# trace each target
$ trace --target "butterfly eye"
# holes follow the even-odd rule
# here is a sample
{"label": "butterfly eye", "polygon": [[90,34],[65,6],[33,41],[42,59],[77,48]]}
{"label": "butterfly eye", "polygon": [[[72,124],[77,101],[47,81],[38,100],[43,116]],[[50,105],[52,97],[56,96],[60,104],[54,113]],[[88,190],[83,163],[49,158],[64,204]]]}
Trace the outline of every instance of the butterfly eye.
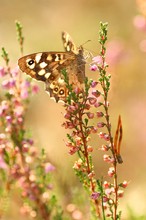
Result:
{"label": "butterfly eye", "polygon": [[57,94],[59,89],[57,86],[53,89],[53,91],[56,95]]}
{"label": "butterfly eye", "polygon": [[34,60],[29,60],[28,63],[28,65],[32,66],[30,65],[34,64]]}
{"label": "butterfly eye", "polygon": [[61,96],[64,95],[64,89],[60,89],[59,93]]}
{"label": "butterfly eye", "polygon": [[27,66],[31,69],[34,69],[35,65],[35,61],[32,59],[27,59],[26,62]]}

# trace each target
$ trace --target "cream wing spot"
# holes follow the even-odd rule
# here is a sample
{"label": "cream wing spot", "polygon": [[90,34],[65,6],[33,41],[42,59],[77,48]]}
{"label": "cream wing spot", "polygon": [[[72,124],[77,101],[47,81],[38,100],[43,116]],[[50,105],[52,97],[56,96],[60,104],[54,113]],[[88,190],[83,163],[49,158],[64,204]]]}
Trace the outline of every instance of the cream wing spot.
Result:
{"label": "cream wing spot", "polygon": [[48,64],[45,62],[41,62],[40,64],[40,68],[45,68]]}
{"label": "cream wing spot", "polygon": [[58,78],[58,83],[60,84],[64,84],[64,79],[60,78]]}
{"label": "cream wing spot", "polygon": [[52,82],[50,85],[50,88],[53,89],[54,89],[56,85]]}
{"label": "cream wing spot", "polygon": [[45,69],[43,69],[39,71],[38,74],[40,76],[46,75],[44,74],[46,73]]}
{"label": "cream wing spot", "polygon": [[67,44],[66,49],[68,52],[71,51],[69,44],[68,46]]}
{"label": "cream wing spot", "polygon": [[49,72],[45,74],[45,78],[48,79],[50,77],[51,73],[49,73]]}
{"label": "cream wing spot", "polygon": [[48,62],[49,61],[52,61],[52,55],[50,53],[47,57]]}
{"label": "cream wing spot", "polygon": [[42,53],[38,53],[37,55],[36,53],[35,61],[36,59],[36,63],[40,63],[39,62],[42,56]]}
{"label": "cream wing spot", "polygon": [[56,53],[56,56],[55,61],[59,61],[59,57]]}

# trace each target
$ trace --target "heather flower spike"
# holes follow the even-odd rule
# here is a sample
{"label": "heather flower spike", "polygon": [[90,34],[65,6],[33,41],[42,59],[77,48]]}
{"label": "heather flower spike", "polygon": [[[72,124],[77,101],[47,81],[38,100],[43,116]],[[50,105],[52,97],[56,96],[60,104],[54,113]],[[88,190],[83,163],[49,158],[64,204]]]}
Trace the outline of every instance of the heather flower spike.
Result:
{"label": "heather flower spike", "polygon": [[16,21],[15,24],[16,24],[16,28],[18,40],[20,47],[21,54],[23,54],[23,47],[24,39],[22,29],[23,29],[21,23],[18,21]]}
{"label": "heather flower spike", "polygon": [[[18,68],[12,69],[9,65],[9,57],[4,47],[2,49],[2,56],[6,64],[6,67],[0,67],[1,86],[0,115],[0,171],[1,193],[1,207],[0,214],[1,218],[5,218],[3,215],[5,214],[6,210],[5,202],[12,190],[17,191],[17,197],[21,200],[20,204],[21,214],[31,216],[37,219],[48,220],[57,218],[62,220],[62,211],[58,205],[55,195],[52,192],[52,187],[51,178],[55,167],[50,163],[44,150],[41,151],[38,147],[35,146],[35,142],[30,137],[30,132],[27,131],[24,118],[25,118],[28,107],[30,96],[34,93],[38,93],[38,87],[32,84],[32,82],[20,77],[20,73]],[[17,23],[16,25],[19,30],[19,43],[22,48],[23,42],[21,23]],[[12,200],[16,200],[15,196],[13,196]]]}
{"label": "heather flower spike", "polygon": [[[117,211],[118,201],[123,195],[123,191],[121,191],[120,187],[124,188],[124,184],[118,184],[117,163],[123,163],[120,153],[120,149],[122,137],[122,125],[121,118],[120,115],[114,141],[113,140],[109,112],[109,108],[108,95],[110,87],[110,80],[111,76],[107,73],[106,52],[105,44],[107,39],[107,23],[101,23],[99,35],[99,42],[101,46],[100,53],[92,59],[92,62],[89,67],[91,71],[98,71],[99,78],[96,81],[85,79],[85,88],[77,93],[75,93],[71,84],[70,86],[65,70],[63,73],[66,80],[67,88],[69,89],[69,93],[65,107],[66,112],[64,117],[65,117],[64,127],[70,129],[71,133],[67,135],[69,141],[66,145],[69,149],[69,155],[77,154],[79,158],[74,164],[73,168],[74,168],[76,174],[87,191],[90,192],[90,198],[95,210],[95,216],[100,219],[102,215],[104,220],[108,216],[115,220],[120,219],[120,212]],[[105,142],[99,149],[106,152],[102,160],[110,166],[106,175],[111,178],[111,183],[107,183],[107,181],[103,181],[103,178],[96,180],[94,166],[92,159],[92,154],[96,152],[96,149],[90,145],[91,134],[97,135],[93,138],[100,138]],[[104,132],[102,131],[104,126]]]}
{"label": "heather flower spike", "polygon": [[5,60],[6,64],[7,68],[9,63],[9,58],[8,53],[3,46],[2,51],[2,55],[1,55],[4,60]]}

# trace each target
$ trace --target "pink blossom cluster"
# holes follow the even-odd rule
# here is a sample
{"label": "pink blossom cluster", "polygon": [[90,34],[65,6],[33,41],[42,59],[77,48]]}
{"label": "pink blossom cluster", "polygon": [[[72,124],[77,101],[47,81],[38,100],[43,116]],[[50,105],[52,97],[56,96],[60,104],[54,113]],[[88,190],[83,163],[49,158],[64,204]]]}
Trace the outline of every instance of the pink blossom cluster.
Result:
{"label": "pink blossom cluster", "polygon": [[21,195],[24,201],[29,199],[29,204],[24,203],[24,205],[21,209],[21,214],[28,214],[33,217],[40,216],[44,219],[47,220],[49,219],[50,211],[48,213],[48,209],[50,197],[50,193],[52,188],[51,179],[51,172],[55,170],[55,167],[50,163],[48,161],[45,154],[40,155],[32,139],[27,137],[27,133],[24,122],[27,106],[28,100],[31,94],[38,92],[38,86],[32,84],[30,80],[26,79],[23,79],[18,70],[18,68],[13,69],[0,67],[0,73],[2,89],[6,92],[1,99],[0,104],[0,123],[1,127],[0,134],[0,167],[7,177],[7,187],[10,191],[12,185],[21,189]]}

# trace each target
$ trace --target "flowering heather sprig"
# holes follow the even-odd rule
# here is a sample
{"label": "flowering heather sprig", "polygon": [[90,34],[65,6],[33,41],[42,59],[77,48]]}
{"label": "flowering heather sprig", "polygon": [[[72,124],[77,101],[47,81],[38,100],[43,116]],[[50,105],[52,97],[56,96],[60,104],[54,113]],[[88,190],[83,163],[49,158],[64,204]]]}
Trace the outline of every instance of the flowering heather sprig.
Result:
{"label": "flowering heather sprig", "polygon": [[20,47],[21,54],[23,54],[23,47],[24,39],[22,30],[22,26],[20,22],[18,21],[16,21],[15,24],[16,24],[16,28],[17,36]]}
{"label": "flowering heather sprig", "polygon": [[[117,163],[123,163],[120,153],[120,148],[122,137],[122,128],[121,117],[119,117],[118,125],[114,141],[112,136],[110,119],[109,114],[109,108],[108,95],[110,87],[110,80],[111,76],[107,72],[107,68],[108,66],[105,59],[106,51],[105,45],[107,38],[107,23],[101,23],[99,35],[99,42],[101,46],[100,54],[92,59],[92,62],[90,66],[90,70],[95,72],[98,71],[99,73],[99,78],[96,82],[92,80],[88,80],[87,77],[85,81],[84,89],[77,89],[72,87],[72,85],[69,85],[66,72],[63,72],[69,92],[69,95],[66,103],[65,104],[65,121],[63,124],[64,127],[71,130],[70,134],[67,134],[68,142],[66,142],[66,146],[68,147],[70,156],[77,153],[79,159],[75,162],[73,167],[76,173],[84,187],[89,192],[90,198],[94,205],[94,212],[96,217],[106,219],[106,217],[111,217],[111,219],[116,220],[120,219],[121,212],[117,213],[118,201],[123,195],[123,190],[120,188],[123,187],[125,182],[118,184],[117,174]],[[91,134],[98,134],[99,138],[103,139],[106,143],[99,148],[106,153],[103,157],[104,162],[108,163],[110,165],[109,169],[107,173],[108,177],[113,178],[113,183],[108,183],[107,181],[99,180],[96,181],[94,167],[92,159],[92,154],[96,150],[91,146],[89,142],[91,139]],[[99,130],[104,128],[104,132]],[[94,120],[98,120],[97,124]],[[127,181],[125,185],[127,187]]]}
{"label": "flowering heather sprig", "polygon": [[8,67],[9,61],[8,53],[7,52],[3,46],[2,48],[2,54],[1,55],[4,60],[5,60],[6,64],[7,68]]}
{"label": "flowering heather sprig", "polygon": [[[36,148],[33,140],[27,137],[27,132],[25,129],[24,121],[29,97],[32,93],[38,91],[36,85],[31,84],[29,80],[26,79],[19,81],[20,78],[18,69],[10,69],[0,68],[5,73],[0,75],[3,76],[2,87],[6,92],[5,97],[1,100],[0,105],[0,121],[1,125],[0,142],[0,161],[1,175],[5,176],[5,184],[7,185],[7,189],[9,192],[14,184],[22,190],[21,194],[25,205],[21,209],[21,213],[28,214],[33,217],[39,216],[43,219],[48,220],[52,216],[51,212],[58,207],[58,211],[59,213],[59,208],[57,204],[57,201],[54,195],[52,195],[51,172],[56,168],[47,161],[46,155],[43,150],[41,156],[39,156],[39,153]],[[27,202],[27,209],[26,206],[26,200]],[[4,181],[4,177],[3,179],[0,181]],[[7,79],[4,78],[6,75]]]}
{"label": "flowering heather sprig", "polygon": [[[121,194],[121,189],[120,189],[123,184],[122,183],[118,184],[118,182],[117,163],[121,163],[123,162],[122,158],[120,154],[120,149],[122,137],[122,126],[121,117],[119,116],[118,124],[114,140],[112,134],[111,130],[111,126],[109,112],[109,108],[108,95],[110,87],[110,80],[111,76],[107,73],[107,69],[108,65],[107,65],[105,60],[106,50],[105,43],[107,39],[107,24],[102,24],[101,22],[101,28],[99,34],[99,42],[101,46],[100,54],[101,60],[100,60],[98,56],[98,60],[94,59],[96,65],[97,62],[99,74],[100,75],[99,80],[101,87],[101,94],[103,98],[102,106],[104,111],[102,112],[104,113],[97,113],[98,116],[102,116],[104,120],[104,122],[99,122],[98,124],[98,128],[106,127],[107,131],[107,133],[101,132],[99,132],[99,137],[105,140],[106,144],[101,147],[100,149],[107,152],[110,151],[110,155],[106,153],[103,157],[103,160],[109,164],[110,164],[110,166],[108,172],[108,176],[114,179],[112,184],[105,185],[108,189],[104,190],[104,185],[101,180],[100,186],[102,187],[102,192],[104,192],[103,196],[102,195],[102,207],[103,217],[105,214],[104,208],[106,205],[106,213],[109,213],[105,216],[111,217],[111,219],[115,220],[120,219],[121,213],[122,212],[117,212],[119,198],[121,198],[123,194],[123,189]],[[103,197],[106,198],[106,202],[103,202],[104,201]],[[100,61],[100,66],[99,63],[99,59]]]}
{"label": "flowering heather sprig", "polygon": [[[57,215],[61,220],[62,212],[60,208],[57,203],[57,200],[52,191],[52,172],[56,169],[48,160],[46,154],[44,150],[42,150],[41,155],[38,151],[33,140],[29,137],[25,128],[25,117],[26,111],[28,107],[29,99],[30,95],[38,92],[38,87],[32,84],[30,80],[20,77],[20,73],[17,67],[13,69],[10,68],[9,63],[9,59],[8,54],[4,48],[2,50],[2,56],[6,63],[6,67],[0,67],[0,73],[2,89],[4,91],[1,96],[0,105],[0,170],[0,174],[1,188],[1,197],[2,195],[2,190],[7,189],[8,194],[14,187],[21,189],[21,196],[23,200],[24,204],[21,208],[21,214],[28,214],[32,217],[40,218],[46,220],[57,218]],[[1,211],[0,216],[4,215],[3,214],[1,209]],[[23,43],[19,41],[20,44]],[[17,27],[18,29],[18,22]]]}
{"label": "flowering heather sprig", "polygon": [[[96,185],[95,173],[91,154],[94,150],[92,146],[90,146],[89,142],[91,138],[91,133],[97,133],[98,129],[96,125],[91,125],[90,121],[96,118],[96,114],[92,113],[92,107],[98,102],[99,96],[93,95],[89,95],[89,90],[92,85],[94,89],[97,84],[95,82],[93,86],[93,82],[86,79],[85,82],[85,90],[80,89],[72,88],[72,86],[68,84],[68,80],[66,82],[69,89],[69,94],[67,102],[65,104],[65,110],[66,112],[64,116],[66,121],[62,124],[66,129],[70,129],[72,132],[69,134],[67,134],[69,140],[65,143],[69,150],[70,155],[77,153],[80,158],[75,162],[73,167],[77,176],[78,176],[84,187],[88,192],[91,197],[91,199],[94,204],[94,208],[96,211],[96,216],[100,217],[100,210],[99,206],[98,197],[92,196],[95,195],[97,183]],[[64,70],[63,74],[66,75],[66,73]],[[65,77],[67,80],[66,76]]]}

